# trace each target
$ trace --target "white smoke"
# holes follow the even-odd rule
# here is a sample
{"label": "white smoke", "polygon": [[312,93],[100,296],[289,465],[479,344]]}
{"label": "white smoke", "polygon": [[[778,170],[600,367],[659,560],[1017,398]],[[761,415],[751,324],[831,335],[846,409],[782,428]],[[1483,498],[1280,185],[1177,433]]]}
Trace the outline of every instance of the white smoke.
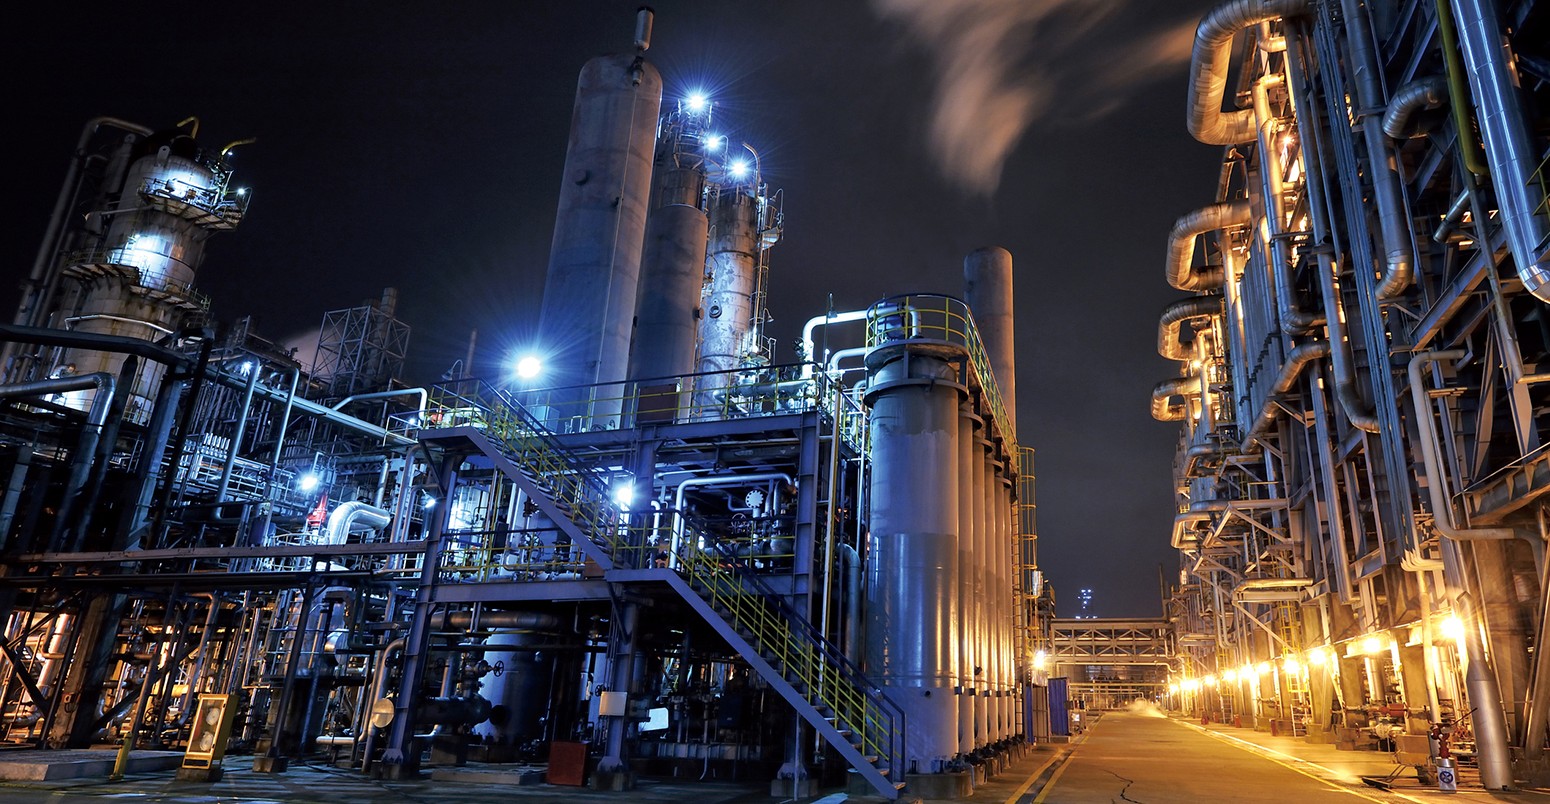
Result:
{"label": "white smoke", "polygon": [[[932,56],[937,80],[932,99],[930,138],[933,155],[944,175],[970,192],[990,195],[998,187],[1005,162],[1032,123],[1049,115],[1084,124],[1118,111],[1132,91],[1188,61],[1194,21],[1158,23],[1155,7],[1134,0],[872,0],[879,16],[900,23]],[[1120,33],[1128,12],[1132,29],[1138,14],[1151,25],[1148,30]]]}

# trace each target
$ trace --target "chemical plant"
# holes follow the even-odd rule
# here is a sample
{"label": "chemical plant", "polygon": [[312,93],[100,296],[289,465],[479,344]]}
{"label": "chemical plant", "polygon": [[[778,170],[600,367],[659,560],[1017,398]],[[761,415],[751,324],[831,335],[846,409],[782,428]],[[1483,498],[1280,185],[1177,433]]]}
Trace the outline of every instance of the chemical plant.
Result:
{"label": "chemical plant", "polygon": [[1190,294],[1162,312],[1156,346],[1179,370],[1154,388],[1152,416],[1181,426],[1172,481],[1178,505],[1170,536],[1181,560],[1166,611],[1178,655],[1165,690],[1171,705],[1195,715],[1355,749],[1382,744],[1425,771],[1440,742],[1491,791],[1547,779],[1546,730],[1550,707],[1550,577],[1545,560],[1545,494],[1550,467],[1546,361],[1550,354],[1550,211],[1546,202],[1550,93],[1550,9],[1543,3],[1508,0],[1233,0],[1204,16],[1195,36],[1187,105],[1188,131],[1223,154],[1216,194],[1179,218],[1166,247],[1165,277],[1172,287]]}
{"label": "chemical plant", "polygon": [[[214,321],[197,282],[202,263],[239,248],[251,198],[226,159],[234,147],[201,142],[195,118],[161,129],[104,117],[86,123],[0,354],[1,741],[63,753],[95,746],[120,748],[117,773],[144,747],[187,752],[180,775],[208,780],[238,761],[271,773],[303,760],[394,780],[465,763],[547,763],[548,781],[626,790],[639,774],[769,781],[784,797],[843,782],[873,794],[965,795],[1052,728],[1041,647],[1052,595],[1035,568],[1032,451],[1016,439],[1011,254],[982,248],[964,258],[962,296],[894,295],[858,311],[810,311],[801,354],[783,361],[765,332],[767,288],[785,231],[781,194],[763,181],[758,151],[726,135],[713,99],[665,86],[646,55],[652,18],[643,11],[632,50],[591,60],[580,74],[539,327],[541,348],[509,373],[411,387],[401,376],[410,336],[391,289],[355,308],[323,312],[316,359],[307,364],[242,321]],[[1460,209],[1441,245],[1423,252],[1410,300],[1463,269],[1474,281],[1446,279],[1458,299],[1431,329],[1452,350],[1431,364],[1450,376],[1426,398],[1457,407],[1490,361],[1537,306],[1474,290],[1495,268],[1469,262],[1477,189],[1460,196],[1442,127],[1399,152],[1431,169],[1421,202]],[[1223,338],[1170,349],[1205,362],[1213,397],[1187,396],[1191,440],[1212,449],[1189,469],[1220,490],[1192,504],[1227,507],[1231,483],[1263,469],[1263,454],[1224,436],[1235,417],[1216,390],[1232,370],[1252,377]],[[1436,540],[1411,545],[1416,576],[1400,575],[1388,513],[1410,522],[1409,496],[1393,483],[1357,545],[1379,544],[1378,575],[1350,579],[1370,608],[1338,614],[1365,629],[1414,620],[1396,597],[1435,563]],[[1483,437],[1471,478],[1508,466],[1529,479],[1504,431]],[[1346,440],[1356,448],[1335,471],[1368,471],[1366,448],[1399,458],[1396,430]],[[1266,236],[1280,254],[1329,254],[1275,222]],[[1529,384],[1501,395],[1533,442]],[[1188,322],[1227,332],[1214,294]],[[1246,485],[1273,530],[1285,512],[1263,504],[1271,485]],[[1486,544],[1500,573],[1522,544]],[[1278,83],[1267,104],[1290,126],[1288,98]],[[1260,248],[1240,225],[1224,254]],[[1283,178],[1286,208],[1300,210],[1295,176]],[[1201,549],[1253,537],[1229,528]],[[1269,577],[1281,568],[1254,564],[1236,577]],[[1220,631],[1250,641],[1244,627],[1219,619]],[[1265,47],[1263,62],[1278,71],[1286,56]],[[1517,499],[1470,515],[1501,517]]]}

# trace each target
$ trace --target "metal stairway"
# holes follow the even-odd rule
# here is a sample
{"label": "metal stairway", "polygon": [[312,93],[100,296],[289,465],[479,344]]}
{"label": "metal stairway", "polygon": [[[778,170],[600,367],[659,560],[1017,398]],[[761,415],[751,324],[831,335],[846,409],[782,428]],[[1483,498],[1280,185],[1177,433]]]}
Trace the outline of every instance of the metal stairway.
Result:
{"label": "metal stairway", "polygon": [[[905,785],[893,778],[903,766],[905,724],[902,711],[828,640],[735,556],[694,522],[682,516],[683,529],[676,569],[654,571],[718,632],[874,789],[887,798],[896,799]],[[614,504],[603,474],[574,459],[543,425],[515,400],[482,382],[467,379],[435,386],[420,436],[427,445],[451,438],[464,439],[485,455],[573,540],[573,544],[605,570],[644,565],[628,559],[629,552],[646,553],[630,539],[626,519]]]}

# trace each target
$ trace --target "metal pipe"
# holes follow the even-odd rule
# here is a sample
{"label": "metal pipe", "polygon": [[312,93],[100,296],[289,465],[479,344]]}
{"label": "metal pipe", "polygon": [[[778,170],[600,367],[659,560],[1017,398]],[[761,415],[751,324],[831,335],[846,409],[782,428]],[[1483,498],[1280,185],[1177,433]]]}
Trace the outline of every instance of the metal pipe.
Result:
{"label": "metal pipe", "polygon": [[83,427],[71,456],[71,467],[56,520],[54,539],[58,538],[69,515],[90,474],[100,437],[112,405],[116,384],[114,375],[107,372],[96,372],[89,374],[0,386],[0,399],[49,395],[89,389],[96,389]]}
{"label": "metal pipe", "polygon": [[1535,213],[1546,201],[1539,183],[1531,180],[1537,169],[1538,155],[1523,111],[1516,76],[1503,45],[1505,38],[1493,0],[1453,0],[1467,70],[1477,107],[1479,123],[1501,220],[1508,236],[1508,245],[1525,289],[1542,301],[1550,302],[1550,253],[1545,250],[1547,231],[1542,219]]}
{"label": "metal pipe", "polygon": [[1254,116],[1252,110],[1221,111],[1230,65],[1232,40],[1240,30],[1285,17],[1306,14],[1309,8],[1309,0],[1229,0],[1209,12],[1198,24],[1192,52],[1187,121],[1189,131],[1198,140],[1208,144],[1229,145],[1247,142],[1255,138]]}
{"label": "metal pipe", "polygon": [[1252,222],[1252,213],[1248,202],[1240,200],[1215,204],[1195,210],[1179,218],[1170,233],[1168,243],[1167,281],[1176,289],[1190,291],[1206,291],[1221,288],[1226,275],[1221,266],[1209,266],[1198,269],[1192,267],[1198,235],[1223,229],[1247,226]]}
{"label": "metal pipe", "polygon": [[246,433],[248,414],[251,408],[252,399],[259,374],[258,369],[251,369],[244,393],[242,407],[238,418],[236,431],[228,446],[227,454],[223,465],[215,501],[218,503],[225,502],[236,460]]}
{"label": "metal pipe", "polygon": [[[1376,414],[1364,403],[1356,387],[1356,376],[1345,331],[1344,308],[1337,282],[1337,266],[1328,248],[1315,249],[1327,332],[1335,378],[1335,395],[1352,425],[1366,432],[1377,433],[1380,429]],[[1308,95],[1300,60],[1296,58],[1287,58],[1290,82],[1297,108],[1305,111],[1296,117],[1307,192],[1315,245],[1329,245],[1329,224],[1325,218],[1328,208],[1323,184],[1314,178],[1323,175],[1318,147],[1319,132],[1310,118],[1314,107]]]}
{"label": "metal pipe", "polygon": [[420,399],[420,404],[417,410],[423,413],[428,406],[428,391],[423,387],[416,387],[353,395],[348,396],[330,408],[336,411],[341,410],[351,402],[395,397],[409,395],[417,395]]}
{"label": "metal pipe", "polygon": [[[1188,397],[1199,395],[1201,391],[1199,376],[1190,376],[1166,380],[1159,383],[1153,388],[1151,414],[1156,421],[1184,421],[1188,414]],[[1186,398],[1183,404],[1175,405],[1169,400],[1173,396],[1182,396]]]}
{"label": "metal pipe", "polygon": [[1395,91],[1389,100],[1384,116],[1382,126],[1384,133],[1395,139],[1411,139],[1425,136],[1425,132],[1415,125],[1413,119],[1417,112],[1439,108],[1448,101],[1446,95],[1448,88],[1446,76],[1429,76],[1414,80]]}
{"label": "metal pipe", "polygon": [[794,479],[789,474],[774,472],[743,475],[731,475],[712,477],[691,478],[680,483],[675,493],[673,534],[668,558],[670,567],[678,567],[678,553],[682,543],[683,525],[681,516],[686,488],[707,486],[730,485],[746,485],[751,482],[784,480],[788,486],[795,485]]}
{"label": "metal pipe", "polygon": [[1447,477],[1437,453],[1439,446],[1434,427],[1432,406],[1423,372],[1428,365],[1434,362],[1463,359],[1467,354],[1463,349],[1416,353],[1408,363],[1408,373],[1412,398],[1420,440],[1419,448],[1426,473],[1428,495],[1432,510],[1434,527],[1446,538],[1459,541],[1482,540],[1507,540],[1516,538],[1516,531],[1511,528],[1455,528],[1452,523],[1452,507],[1446,495]]}
{"label": "metal pipe", "polygon": [[1513,781],[1508,735],[1498,680],[1482,644],[1474,607],[1467,592],[1467,577],[1460,542],[1481,539],[1499,540],[1515,538],[1517,534],[1511,528],[1457,529],[1451,523],[1451,507],[1443,491],[1447,480],[1436,452],[1438,444],[1434,428],[1432,406],[1422,372],[1430,364],[1437,361],[1463,359],[1467,354],[1463,349],[1418,353],[1409,361],[1408,372],[1413,404],[1435,527],[1441,535],[1445,582],[1464,626],[1467,661],[1466,680],[1470,701],[1474,708],[1474,726],[1482,785],[1491,790],[1507,789]]}
{"label": "metal pipe", "polygon": [[391,513],[387,510],[359,501],[349,501],[340,505],[331,512],[319,537],[318,544],[333,545],[345,544],[352,529],[359,525],[372,529],[378,529],[386,526],[391,520]]}
{"label": "metal pipe", "polygon": [[818,327],[863,320],[867,319],[868,309],[863,309],[816,316],[808,320],[804,325],[802,332],[802,343],[804,363],[801,376],[805,379],[811,377],[814,364],[823,361],[824,357],[816,354],[814,350],[813,333]]}
{"label": "metal pipe", "polygon": [[1369,19],[1360,0],[1341,0],[1355,86],[1353,120],[1361,128],[1379,221],[1379,226],[1387,267],[1376,287],[1378,299],[1389,299],[1403,293],[1413,281],[1414,259],[1412,232],[1402,185],[1382,129],[1369,118],[1385,107],[1377,57],[1374,51]]}
{"label": "metal pipe", "polygon": [[1260,414],[1253,424],[1249,434],[1245,437],[1242,448],[1246,451],[1250,445],[1263,438],[1270,425],[1276,420],[1280,407],[1273,396],[1287,393],[1307,365],[1314,361],[1328,357],[1331,351],[1328,343],[1320,341],[1302,344],[1293,350],[1287,357],[1273,387],[1272,394],[1268,395]]}
{"label": "metal pipe", "polygon": [[1304,332],[1323,322],[1322,315],[1302,310],[1292,276],[1293,262],[1286,230],[1284,182],[1276,136],[1279,122],[1269,102],[1270,87],[1285,85],[1279,74],[1261,76],[1255,83],[1253,94],[1253,107],[1257,124],[1257,138],[1260,166],[1261,193],[1267,227],[1272,272],[1276,285],[1277,310],[1282,330],[1289,335]]}
{"label": "metal pipe", "polygon": [[1220,316],[1223,312],[1222,298],[1217,296],[1198,296],[1179,300],[1169,305],[1161,315],[1158,326],[1157,345],[1158,354],[1167,359],[1179,361],[1191,360],[1191,355],[1182,345],[1179,337],[1185,323],[1213,316]]}
{"label": "metal pipe", "polygon": [[1436,0],[1435,5],[1440,43],[1446,73],[1451,110],[1461,163],[1466,171],[1475,176],[1485,176],[1488,172],[1481,147],[1475,135],[1465,69],[1460,53],[1456,28],[1448,0]]}

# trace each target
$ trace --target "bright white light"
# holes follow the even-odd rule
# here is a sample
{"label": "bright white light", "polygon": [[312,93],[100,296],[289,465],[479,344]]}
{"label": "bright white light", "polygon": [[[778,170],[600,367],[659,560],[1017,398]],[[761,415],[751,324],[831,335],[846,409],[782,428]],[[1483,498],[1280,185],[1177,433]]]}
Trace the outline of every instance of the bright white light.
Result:
{"label": "bright white light", "polygon": [[729,165],[729,173],[733,178],[738,179],[746,177],[749,171],[749,164],[744,160],[736,160]]}
{"label": "bright white light", "polygon": [[1321,666],[1327,663],[1330,658],[1325,648],[1315,648],[1308,652],[1307,658],[1310,665],[1317,666]]}
{"label": "bright white light", "polygon": [[700,92],[690,93],[685,102],[686,107],[689,111],[698,113],[704,111],[708,104],[708,99],[706,95]]}
{"label": "bright white light", "polygon": [[1366,654],[1375,654],[1381,652],[1385,647],[1383,640],[1376,636],[1369,636],[1364,638],[1361,644],[1362,652]]}
{"label": "bright white light", "polygon": [[633,481],[625,480],[617,482],[613,489],[612,497],[615,504],[622,509],[628,509],[634,500],[635,492]]}
{"label": "bright white light", "polygon": [[316,473],[308,472],[300,476],[298,483],[300,490],[304,492],[309,492],[316,489],[320,483],[320,479]]}
{"label": "bright white light", "polygon": [[1200,680],[1205,686],[1210,687],[1217,685],[1217,678],[1213,675],[1207,675]]}
{"label": "bright white light", "polygon": [[1462,642],[1465,635],[1465,630],[1462,621],[1456,616],[1450,616],[1441,624],[1441,630],[1445,637],[1455,642]]}
{"label": "bright white light", "polygon": [[248,376],[251,372],[254,366],[253,361],[246,361],[241,364],[241,374],[244,376]]}
{"label": "bright white light", "polygon": [[1283,668],[1286,673],[1295,675],[1299,673],[1302,667],[1294,657],[1287,657],[1283,664]]}
{"label": "bright white light", "polygon": [[536,378],[541,372],[542,368],[542,364],[539,358],[535,356],[529,355],[520,358],[516,365],[515,370],[518,377],[525,380]]}
{"label": "bright white light", "polygon": [[1272,665],[1268,662],[1262,662],[1256,666],[1256,669],[1259,674],[1268,674],[1273,670]]}
{"label": "bright white light", "polygon": [[244,187],[236,190],[237,195],[241,196],[245,196],[249,190]]}
{"label": "bright white light", "polygon": [[436,498],[428,496],[424,499],[423,506],[424,510],[431,510],[436,506],[437,502]]}
{"label": "bright white light", "polygon": [[1227,682],[1232,682],[1236,681],[1238,677],[1238,672],[1235,670],[1230,668],[1222,672],[1222,679]]}
{"label": "bright white light", "polygon": [[711,151],[713,152],[719,150],[723,142],[723,138],[717,135],[710,135],[704,139],[704,146],[707,151]]}
{"label": "bright white light", "polygon": [[1037,669],[1043,669],[1047,663],[1047,655],[1045,651],[1039,649],[1033,657],[1033,666]]}

